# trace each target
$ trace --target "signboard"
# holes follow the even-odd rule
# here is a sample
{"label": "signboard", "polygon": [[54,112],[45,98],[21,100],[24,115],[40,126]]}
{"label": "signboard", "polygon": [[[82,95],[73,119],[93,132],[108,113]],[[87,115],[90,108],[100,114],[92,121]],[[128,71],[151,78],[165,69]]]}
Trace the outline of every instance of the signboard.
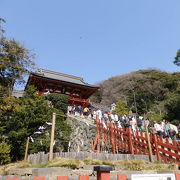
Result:
{"label": "signboard", "polygon": [[173,174],[132,174],[131,176],[131,180],[176,180],[175,175]]}

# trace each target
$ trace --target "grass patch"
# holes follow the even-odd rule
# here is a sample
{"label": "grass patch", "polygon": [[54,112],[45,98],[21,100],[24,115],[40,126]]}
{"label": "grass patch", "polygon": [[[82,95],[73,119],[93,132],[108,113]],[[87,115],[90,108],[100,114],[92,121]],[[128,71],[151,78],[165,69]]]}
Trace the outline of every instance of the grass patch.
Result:
{"label": "grass patch", "polygon": [[73,169],[79,168],[84,165],[83,161],[74,159],[58,158],[57,158],[53,160],[48,163],[48,167],[65,167]]}
{"label": "grass patch", "polygon": [[38,168],[57,167],[64,167],[72,169],[77,169],[81,168],[84,165],[109,165],[114,167],[115,166],[119,165],[121,166],[121,170],[129,170],[133,171],[150,170],[164,171],[169,170],[178,170],[178,164],[164,164],[157,162],[149,163],[151,162],[144,161],[140,159],[130,160],[110,161],[103,161],[95,159],[84,159],[83,161],[74,159],[60,158],[56,158],[46,164],[41,164],[33,165],[27,162],[23,161],[17,162],[18,163],[13,163],[1,166],[0,167],[0,175],[5,175],[10,169],[23,168]]}
{"label": "grass patch", "polygon": [[0,166],[0,175],[4,175],[3,176],[8,174],[8,171],[12,169],[19,168],[23,168],[31,166],[31,164],[25,161],[19,161],[15,163],[12,163]]}
{"label": "grass patch", "polygon": [[83,160],[84,164],[89,165],[99,165],[103,164],[101,160],[89,159],[85,159]]}
{"label": "grass patch", "polygon": [[127,160],[128,161],[124,162],[123,166],[124,164],[124,166],[123,170],[130,170],[139,171],[144,169],[146,163],[144,163],[146,162],[139,159],[136,159],[131,161]]}
{"label": "grass patch", "polygon": [[34,164],[36,165],[32,164],[30,164],[27,166],[23,168],[47,168],[48,166],[48,164]]}
{"label": "grass patch", "polygon": [[102,161],[103,166],[104,165],[108,165],[113,166],[115,165],[113,161]]}

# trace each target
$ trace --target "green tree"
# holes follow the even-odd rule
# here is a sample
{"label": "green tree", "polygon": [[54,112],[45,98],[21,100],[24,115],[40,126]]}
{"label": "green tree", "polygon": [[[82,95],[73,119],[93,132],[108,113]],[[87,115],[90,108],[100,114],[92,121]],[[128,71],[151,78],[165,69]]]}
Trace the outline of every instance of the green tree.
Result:
{"label": "green tree", "polygon": [[163,119],[164,115],[165,114],[161,114],[154,112],[156,111],[150,111],[144,116],[150,120],[150,122],[156,122],[161,123]]}
{"label": "green tree", "polygon": [[53,107],[62,111],[66,114],[67,112],[67,108],[69,104],[69,96],[61,94],[53,93],[48,95],[47,94],[46,99],[51,102]]}
{"label": "green tree", "polygon": [[22,158],[24,154],[25,146],[27,137],[32,136],[38,129],[41,126],[47,121],[51,119],[50,109],[46,100],[44,96],[40,96],[35,93],[35,88],[31,87],[26,91],[26,92],[25,96],[23,98],[19,99],[19,106],[21,107],[20,111],[12,112],[11,110],[10,118],[6,121],[5,125],[6,125],[4,132],[8,138],[6,139],[7,143],[11,145],[11,156],[13,160],[17,160]]}
{"label": "green tree", "polygon": [[121,100],[120,100],[116,102],[116,107],[114,111],[116,113],[119,115],[125,114],[129,114],[129,110],[125,102]]}
{"label": "green tree", "polygon": [[[52,122],[52,113],[55,112],[57,113],[56,125],[55,134],[55,150],[59,151],[61,144],[61,149],[67,150],[67,146],[70,138],[71,130],[71,126],[67,124],[65,115],[62,110],[50,107],[48,102],[45,96],[41,96],[37,95],[35,87],[31,86],[25,91],[25,96],[19,99],[12,97],[7,97],[3,99],[3,104],[6,106],[0,106],[0,109],[3,114],[0,118],[0,136],[2,140],[3,140],[11,146],[11,156],[12,160],[18,160],[23,158],[24,154],[27,137],[31,136],[34,141],[30,143],[29,148],[29,152],[34,153],[39,151],[43,151],[48,152],[49,150],[50,139],[51,127],[46,122]],[[46,128],[40,130],[39,127],[42,127]],[[8,101],[11,100],[11,103]]]}
{"label": "green tree", "polygon": [[10,146],[6,143],[4,142],[0,142],[0,165],[1,165],[9,163],[11,159],[10,158]]}
{"label": "green tree", "polygon": [[19,99],[18,99],[14,97],[2,97],[0,101],[0,115],[1,113],[0,118],[0,140],[5,140],[7,137],[5,133],[5,131],[7,127],[6,127],[8,122],[11,121],[11,118],[13,114],[19,112],[21,109],[21,107],[19,103]]}
{"label": "green tree", "polygon": [[175,94],[170,95],[165,106],[165,107],[167,111],[167,113],[166,118],[171,122],[177,124],[180,122],[180,90]]}
{"label": "green tree", "polygon": [[[26,48],[20,43],[14,39],[9,39],[3,35],[1,35],[0,38],[0,82],[1,82],[0,86],[6,87],[8,91],[8,95],[10,95],[12,90],[13,90],[15,84],[20,84],[25,82],[24,79],[24,75],[26,75],[35,67],[35,63],[31,60],[34,58],[34,54],[33,54]],[[1,34],[4,34],[4,31],[1,26],[0,29]],[[1,22],[5,21],[1,18],[0,19],[0,23]]]}
{"label": "green tree", "polygon": [[6,22],[5,19],[4,19],[0,17],[0,39],[2,37],[5,31],[2,26],[1,24]]}
{"label": "green tree", "polygon": [[180,66],[180,48],[177,52],[174,62],[174,64],[177,64],[175,65]]}
{"label": "green tree", "polygon": [[[67,123],[66,118],[66,117],[62,111],[54,108],[53,107],[50,111],[51,117],[53,112],[54,112],[58,115],[56,116],[55,135],[55,139],[54,152],[58,152],[63,150],[66,151],[67,151],[68,145],[70,139],[71,131],[72,133],[71,126]],[[43,127],[45,127],[42,134],[36,134],[32,136],[34,138],[34,142],[30,144],[30,153],[33,153],[41,151],[48,152],[49,152],[50,137],[51,131],[51,126],[49,126],[46,124],[44,124]],[[48,121],[51,122],[51,119]]]}

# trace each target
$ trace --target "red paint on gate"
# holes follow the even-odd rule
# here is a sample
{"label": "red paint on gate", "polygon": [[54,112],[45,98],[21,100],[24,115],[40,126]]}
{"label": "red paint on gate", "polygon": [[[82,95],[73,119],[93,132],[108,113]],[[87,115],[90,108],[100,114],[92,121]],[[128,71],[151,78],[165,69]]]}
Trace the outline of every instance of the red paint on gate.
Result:
{"label": "red paint on gate", "polygon": [[14,177],[10,178],[6,178],[6,180],[20,180],[20,178],[16,177],[12,178]]}
{"label": "red paint on gate", "polygon": [[34,177],[33,180],[45,180],[46,178],[42,176],[43,177]]}
{"label": "red paint on gate", "polygon": [[180,174],[175,174],[176,178],[176,180],[180,180]]}
{"label": "red paint on gate", "polygon": [[127,180],[127,176],[124,174],[120,174],[117,176],[117,180]]}
{"label": "red paint on gate", "polygon": [[97,172],[97,180],[110,180],[110,172]]}
{"label": "red paint on gate", "polygon": [[58,175],[57,180],[68,180],[68,176],[59,176]]}
{"label": "red paint on gate", "polygon": [[79,180],[89,180],[91,178],[88,176],[79,176]]}

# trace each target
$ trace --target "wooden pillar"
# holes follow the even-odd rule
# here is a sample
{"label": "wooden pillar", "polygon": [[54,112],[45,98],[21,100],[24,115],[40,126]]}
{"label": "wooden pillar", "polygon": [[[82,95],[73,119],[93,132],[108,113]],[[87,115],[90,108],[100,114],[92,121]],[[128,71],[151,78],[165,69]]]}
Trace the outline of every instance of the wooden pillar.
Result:
{"label": "wooden pillar", "polygon": [[98,136],[97,147],[97,152],[101,152],[101,121],[99,120],[97,120],[98,134],[97,138]]}
{"label": "wooden pillar", "polygon": [[28,160],[27,159],[28,152],[29,142],[29,137],[27,137],[26,147],[25,152],[24,161]]}
{"label": "wooden pillar", "polygon": [[134,154],[133,146],[131,132],[131,128],[128,128],[128,132],[129,144],[129,150],[131,154]]}
{"label": "wooden pillar", "polygon": [[112,166],[105,165],[102,165],[98,166],[94,166],[94,171],[97,171],[97,180],[110,180],[110,171],[112,171]]}
{"label": "wooden pillar", "polygon": [[52,160],[53,158],[53,147],[54,139],[55,127],[56,113],[53,113],[52,120],[52,124],[51,135],[50,148],[49,156],[49,160]]}
{"label": "wooden pillar", "polygon": [[117,180],[127,180],[127,176],[124,174],[121,174],[117,175]]}
{"label": "wooden pillar", "polygon": [[153,135],[155,147],[157,159],[159,161],[161,161],[161,158],[158,147],[157,135],[155,134]]}
{"label": "wooden pillar", "polygon": [[93,148],[92,151],[95,152],[100,152],[100,123],[98,119],[98,115],[96,115],[96,135],[95,140],[93,144]]}
{"label": "wooden pillar", "polygon": [[114,127],[112,123],[110,123],[110,138],[112,149],[112,153],[115,154],[116,152],[115,145],[114,132]]}
{"label": "wooden pillar", "polygon": [[151,163],[153,161],[152,154],[152,149],[150,139],[148,128],[148,124],[146,124],[146,128],[147,140],[149,153],[149,159]]}
{"label": "wooden pillar", "polygon": [[97,172],[97,180],[110,180],[110,173],[108,172]]}

